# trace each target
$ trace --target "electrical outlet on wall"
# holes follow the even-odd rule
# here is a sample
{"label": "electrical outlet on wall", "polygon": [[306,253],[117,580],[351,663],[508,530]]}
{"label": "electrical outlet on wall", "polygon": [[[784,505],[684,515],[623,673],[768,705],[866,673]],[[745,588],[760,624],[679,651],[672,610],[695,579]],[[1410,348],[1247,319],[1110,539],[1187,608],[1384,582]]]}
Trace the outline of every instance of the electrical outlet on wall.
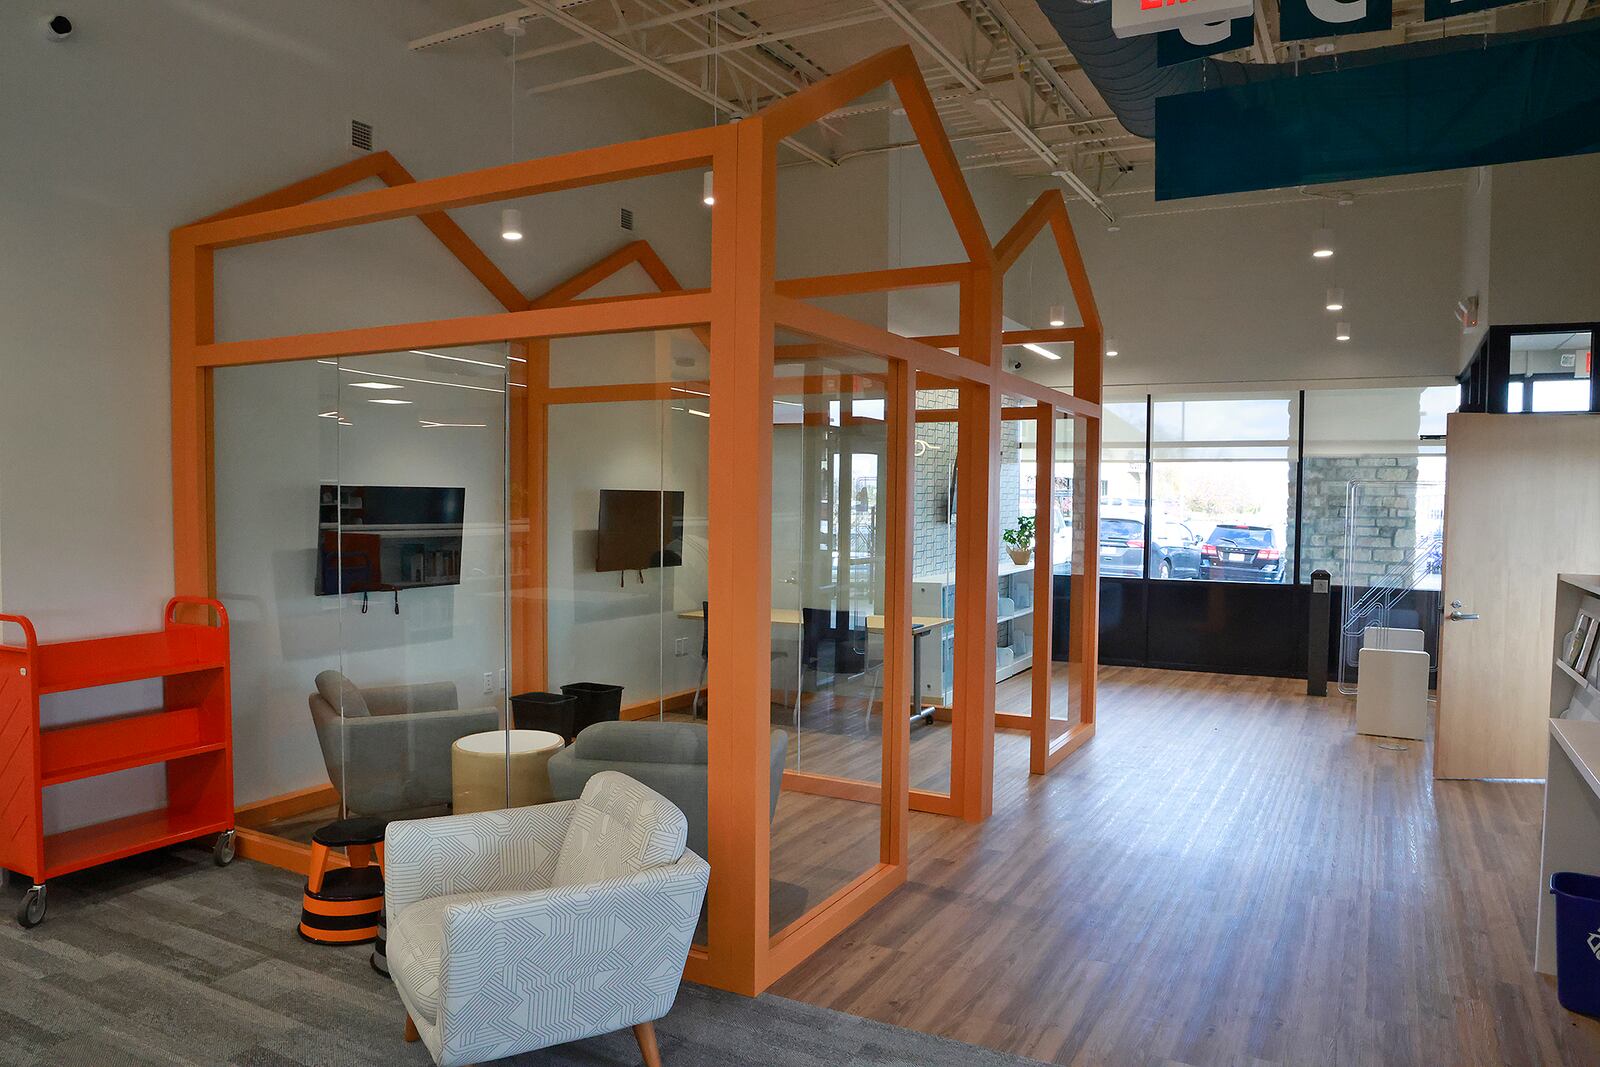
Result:
{"label": "electrical outlet on wall", "polygon": [[483,675],[483,694],[492,694],[495,690],[495,676],[494,672],[485,672]]}
{"label": "electrical outlet on wall", "polygon": [[675,658],[682,658],[688,655],[688,637],[680,637],[675,639],[674,644],[674,654]]}

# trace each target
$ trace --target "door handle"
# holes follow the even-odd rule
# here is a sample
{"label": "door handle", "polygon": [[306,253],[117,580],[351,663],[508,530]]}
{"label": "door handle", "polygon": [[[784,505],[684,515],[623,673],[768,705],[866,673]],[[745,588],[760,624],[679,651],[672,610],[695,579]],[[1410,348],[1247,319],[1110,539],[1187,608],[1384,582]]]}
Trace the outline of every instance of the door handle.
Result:
{"label": "door handle", "polygon": [[1448,615],[1449,619],[1455,621],[1472,621],[1477,620],[1481,617],[1479,613],[1468,613],[1457,610],[1452,610]]}

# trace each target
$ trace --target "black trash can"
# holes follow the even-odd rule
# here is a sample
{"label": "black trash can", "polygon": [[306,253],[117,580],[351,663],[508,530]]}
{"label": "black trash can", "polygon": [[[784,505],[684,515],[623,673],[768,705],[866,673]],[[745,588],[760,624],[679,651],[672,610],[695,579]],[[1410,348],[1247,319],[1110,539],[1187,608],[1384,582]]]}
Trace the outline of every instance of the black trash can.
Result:
{"label": "black trash can", "polygon": [[615,721],[619,719],[623,687],[604,683],[580,682],[561,686],[562,692],[577,701],[574,717],[574,736],[588,726],[605,721]]}
{"label": "black trash can", "polygon": [[1550,892],[1556,897],[1556,958],[1558,999],[1566,1010],[1592,1016],[1600,1016],[1600,877],[1571,872],[1556,872],[1551,875]]}
{"label": "black trash can", "polygon": [[577,702],[573,696],[546,692],[531,692],[511,697],[513,725],[520,730],[539,730],[557,734],[569,743],[576,734],[575,717]]}

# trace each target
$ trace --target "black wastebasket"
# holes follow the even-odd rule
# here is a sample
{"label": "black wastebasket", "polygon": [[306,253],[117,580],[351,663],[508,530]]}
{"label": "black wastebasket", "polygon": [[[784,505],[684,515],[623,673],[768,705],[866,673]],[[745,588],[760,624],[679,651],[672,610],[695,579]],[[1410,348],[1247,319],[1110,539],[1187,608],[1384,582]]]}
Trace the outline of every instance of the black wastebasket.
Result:
{"label": "black wastebasket", "polygon": [[557,734],[570,743],[576,733],[575,716],[577,702],[573,696],[546,692],[530,692],[511,697],[513,723],[515,728],[523,730],[539,730]]}
{"label": "black wastebasket", "polygon": [[574,736],[588,726],[604,721],[615,721],[619,719],[623,686],[591,682],[579,682],[561,686],[562,692],[577,701],[574,716]]}

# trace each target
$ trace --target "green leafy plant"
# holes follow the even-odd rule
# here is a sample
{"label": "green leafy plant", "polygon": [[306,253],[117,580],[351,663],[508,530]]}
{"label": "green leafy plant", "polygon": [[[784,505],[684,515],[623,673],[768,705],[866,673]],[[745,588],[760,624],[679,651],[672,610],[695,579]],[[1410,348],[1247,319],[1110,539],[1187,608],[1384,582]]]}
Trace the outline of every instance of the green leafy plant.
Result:
{"label": "green leafy plant", "polygon": [[1035,534],[1035,519],[1031,516],[1018,516],[1016,527],[1003,531],[1002,539],[1009,547],[1018,551],[1028,551],[1033,547]]}

